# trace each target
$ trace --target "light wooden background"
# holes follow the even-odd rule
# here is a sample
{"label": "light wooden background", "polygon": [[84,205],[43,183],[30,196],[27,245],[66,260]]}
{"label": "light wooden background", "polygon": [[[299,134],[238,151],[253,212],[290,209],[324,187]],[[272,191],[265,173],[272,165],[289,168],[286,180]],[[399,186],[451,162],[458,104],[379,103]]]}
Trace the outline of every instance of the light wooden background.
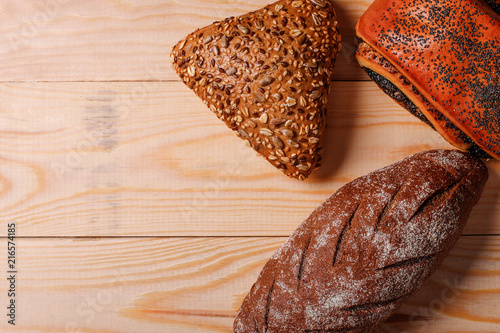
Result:
{"label": "light wooden background", "polygon": [[[354,24],[371,1],[335,0],[343,36],[343,49],[337,61],[330,105],[324,166],[305,182],[287,178],[242,143],[176,77],[169,65],[169,51],[174,43],[192,30],[223,18],[255,10],[271,2],[264,0],[33,0],[0,1],[0,190],[1,252],[0,271],[7,272],[7,223],[17,223],[17,326],[7,325],[7,282],[4,274],[0,279],[0,332],[230,332],[237,309],[266,261],[315,207],[344,183],[427,148],[451,148],[446,142],[383,94],[358,67],[354,59]],[[490,180],[456,247],[423,289],[381,327],[378,332],[500,332],[500,162],[489,161]]]}

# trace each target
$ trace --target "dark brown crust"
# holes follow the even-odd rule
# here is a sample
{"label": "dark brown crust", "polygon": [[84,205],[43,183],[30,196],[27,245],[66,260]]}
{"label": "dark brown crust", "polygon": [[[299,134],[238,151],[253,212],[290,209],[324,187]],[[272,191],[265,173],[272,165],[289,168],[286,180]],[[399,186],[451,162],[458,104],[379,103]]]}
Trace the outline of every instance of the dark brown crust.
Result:
{"label": "dark brown crust", "polygon": [[221,120],[251,147],[288,176],[304,180],[319,165],[324,138],[329,89],[333,73],[335,58],[340,48],[340,36],[337,29],[336,15],[330,1],[317,0],[289,1],[283,0],[269,5],[262,9],[237,17],[231,17],[198,30],[187,36],[173,47],[171,55],[173,67],[186,85],[194,91],[215,114]]}
{"label": "dark brown crust", "polygon": [[385,319],[419,289],[425,279],[436,269],[458,238],[472,208],[478,200],[488,177],[488,170],[481,161],[470,154],[458,151],[433,150],[416,154],[402,161],[359,178],[343,186],[312,213],[267,263],[240,308],[233,327],[235,333],[250,332],[366,332]]}
{"label": "dark brown crust", "polygon": [[[500,69],[500,62],[497,56],[500,52],[500,16],[492,10],[481,0],[403,0],[396,3],[391,0],[375,0],[361,17],[356,27],[357,35],[396,68],[399,74],[404,76],[415,88],[446,120],[437,120],[444,126],[437,126],[432,119],[438,114],[431,114],[431,120],[426,113],[425,106],[417,105],[443,136],[458,147],[467,144],[457,138],[462,135],[445,122],[450,122],[493,158],[500,159]],[[499,4],[496,0],[490,4]]]}

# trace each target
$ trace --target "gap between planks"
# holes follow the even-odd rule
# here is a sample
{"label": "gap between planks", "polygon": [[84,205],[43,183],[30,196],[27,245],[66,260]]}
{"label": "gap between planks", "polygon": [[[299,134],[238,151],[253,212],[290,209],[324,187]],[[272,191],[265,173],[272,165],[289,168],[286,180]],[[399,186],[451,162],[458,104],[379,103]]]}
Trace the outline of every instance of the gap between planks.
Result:
{"label": "gap between planks", "polygon": [[[104,236],[15,236],[16,239],[78,239],[100,240],[101,239],[220,239],[224,238],[233,239],[237,239],[260,238],[264,239],[269,238],[287,238],[291,235],[264,235],[260,236],[250,235],[215,235],[211,236],[197,235],[190,236],[190,235],[183,236],[177,235],[169,236],[141,235],[126,235],[122,236],[116,235],[106,235]],[[493,233],[495,234],[463,234],[459,237],[500,237],[500,234]],[[8,239],[4,236],[1,236],[0,239]]]}

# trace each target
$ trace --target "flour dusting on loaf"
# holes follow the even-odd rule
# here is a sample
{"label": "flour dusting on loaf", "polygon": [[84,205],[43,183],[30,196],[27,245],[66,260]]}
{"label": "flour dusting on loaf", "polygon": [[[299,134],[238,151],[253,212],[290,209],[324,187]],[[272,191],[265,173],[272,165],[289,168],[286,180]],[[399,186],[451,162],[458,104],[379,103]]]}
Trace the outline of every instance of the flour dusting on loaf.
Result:
{"label": "flour dusting on loaf", "polygon": [[458,238],[473,207],[478,201],[488,177],[488,170],[481,161],[468,153],[452,150],[432,150],[416,154],[399,162],[359,178],[345,185],[319,206],[300,226],[287,241],[268,261],[243,303],[234,322],[234,332],[367,332],[385,319],[421,287],[423,282],[439,265]]}

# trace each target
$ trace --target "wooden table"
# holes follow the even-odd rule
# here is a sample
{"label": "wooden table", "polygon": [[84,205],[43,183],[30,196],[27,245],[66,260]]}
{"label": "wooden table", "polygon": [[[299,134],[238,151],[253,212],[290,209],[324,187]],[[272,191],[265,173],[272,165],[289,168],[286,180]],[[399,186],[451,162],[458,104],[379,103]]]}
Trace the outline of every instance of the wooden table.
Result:
{"label": "wooden table", "polygon": [[[267,4],[269,0],[99,0],[7,0],[0,2],[0,211],[2,252],[0,287],[0,332],[230,332],[235,313],[265,262],[317,205],[347,181],[420,151],[432,148],[451,148],[442,138],[383,94],[359,68],[353,56],[355,46],[354,25],[371,1],[336,0],[344,46],[338,58],[329,111],[327,139],[323,167],[304,183],[284,176],[232,134],[176,76],[169,64],[169,53],[173,44],[191,31],[219,19],[255,10]],[[422,289],[380,328],[379,332],[500,332],[500,163],[489,160],[490,179],[479,203],[474,209],[462,237],[443,264]],[[8,267],[8,224],[15,223],[15,267]],[[9,301],[15,299],[15,326],[8,324]],[[11,270],[15,278],[15,297],[9,297]]]}

